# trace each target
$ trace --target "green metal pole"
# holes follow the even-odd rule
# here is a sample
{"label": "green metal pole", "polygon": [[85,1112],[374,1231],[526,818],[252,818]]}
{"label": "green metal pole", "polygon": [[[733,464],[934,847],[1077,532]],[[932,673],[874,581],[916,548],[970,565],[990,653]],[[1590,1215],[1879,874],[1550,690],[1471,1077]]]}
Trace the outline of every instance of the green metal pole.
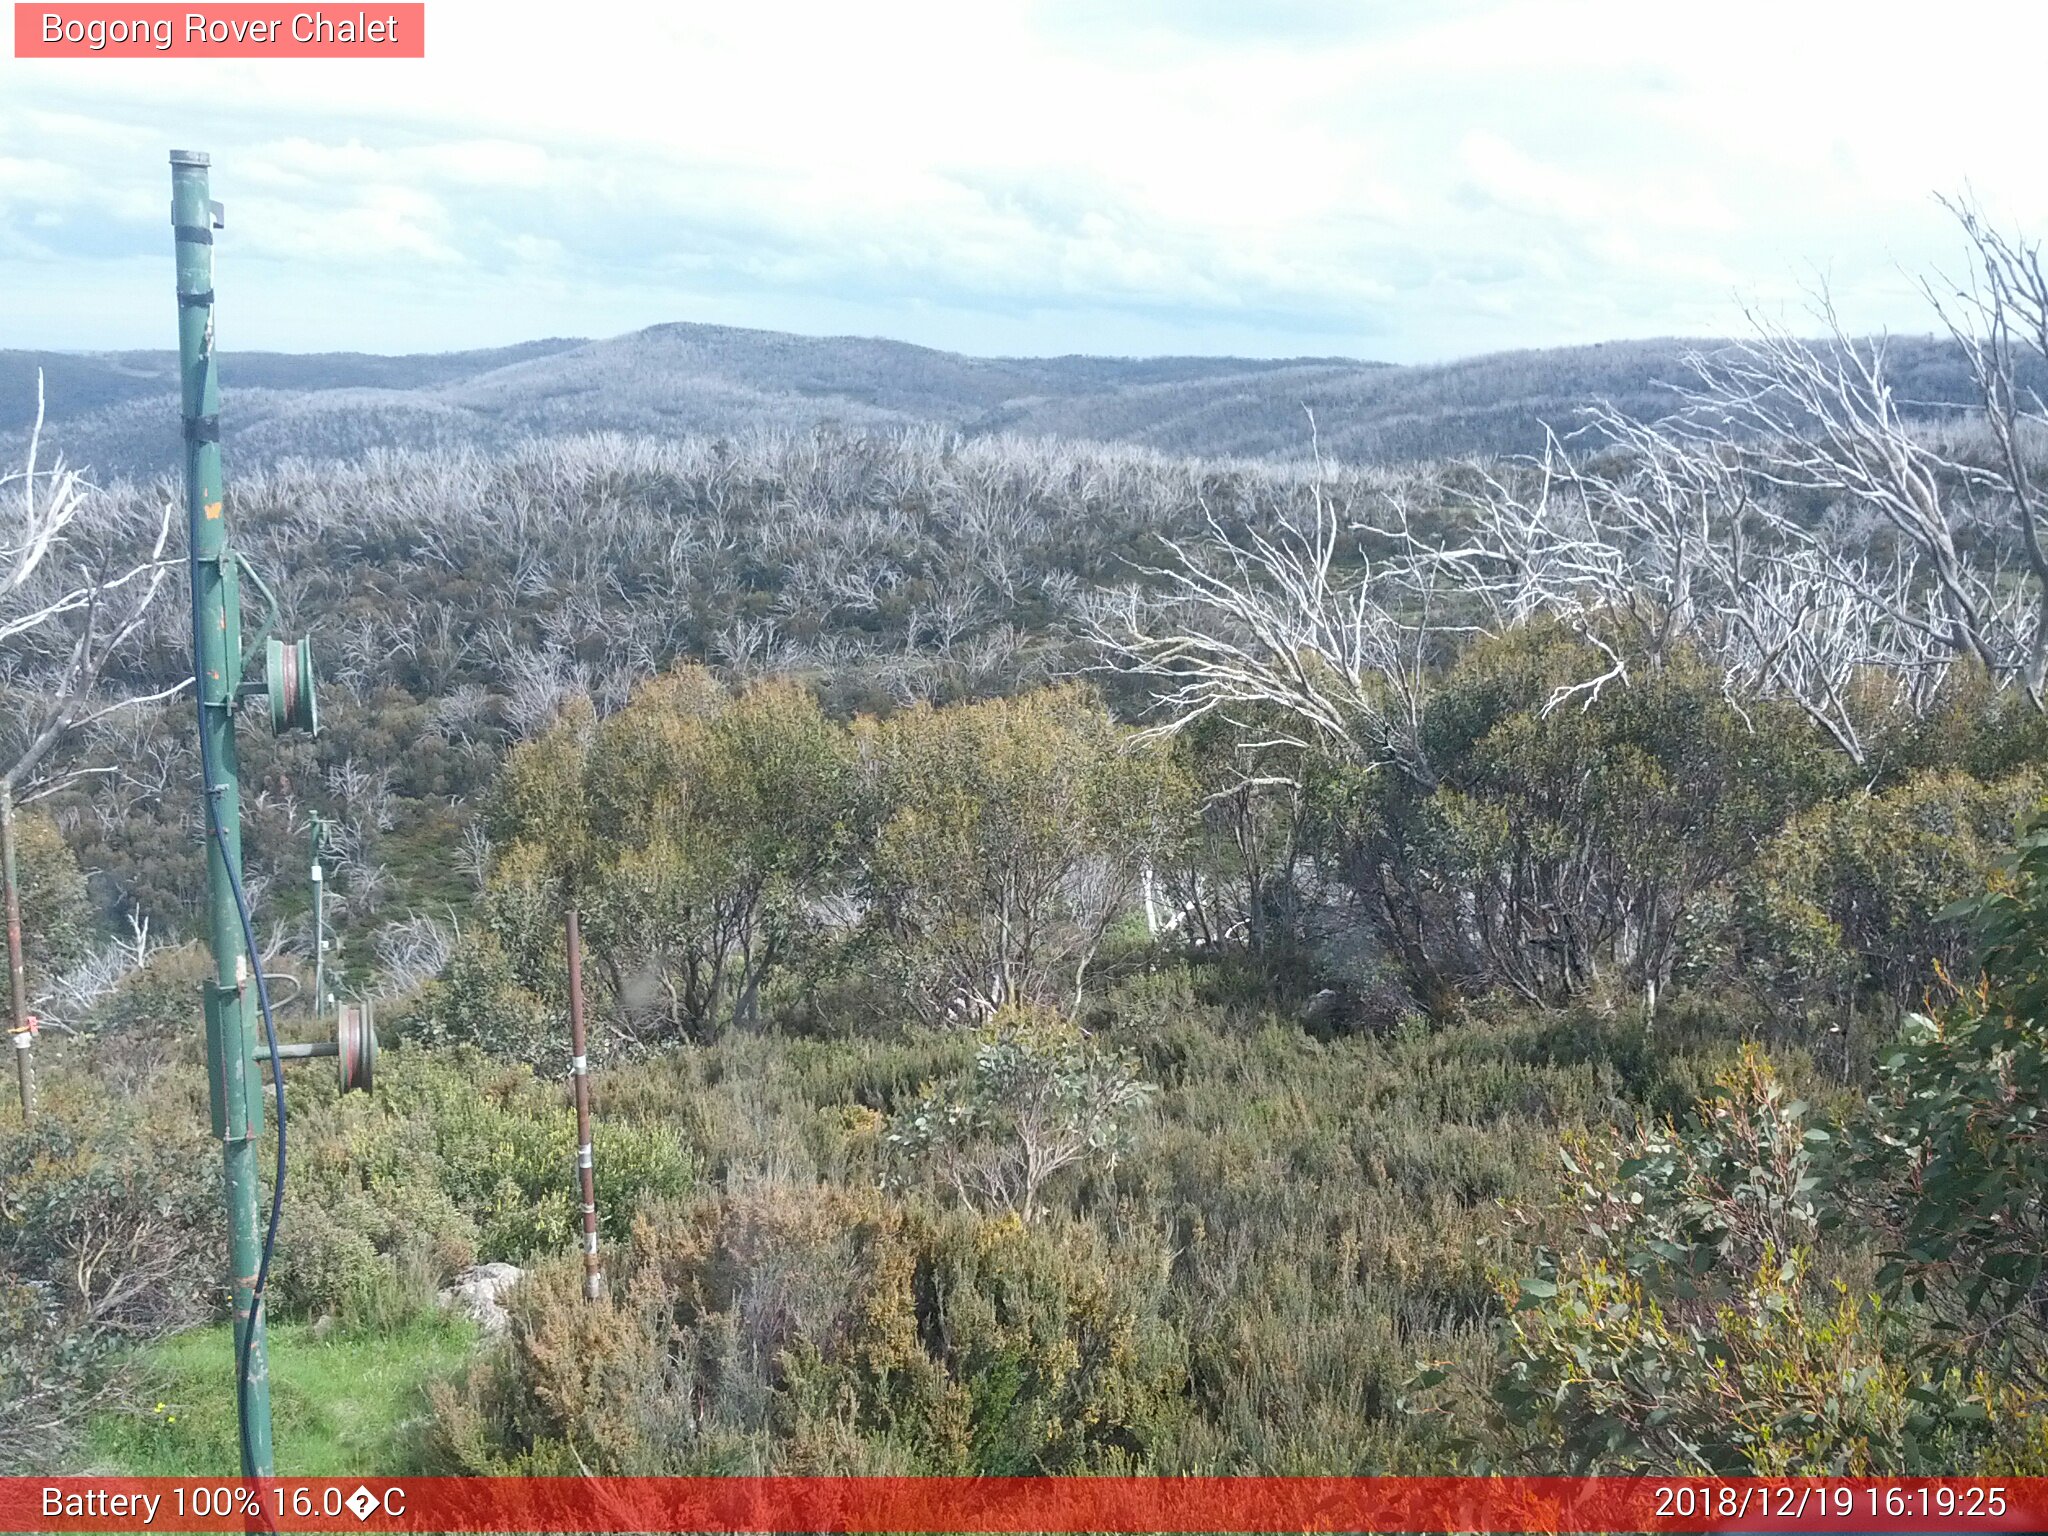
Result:
{"label": "green metal pole", "polygon": [[262,1127],[262,1083],[252,1057],[256,1038],[255,1000],[234,883],[240,869],[239,783],[233,715],[242,669],[237,581],[226,541],[218,425],[219,391],[214,352],[213,235],[215,209],[209,198],[209,156],[176,150],[170,154],[179,313],[180,357],[197,709],[205,774],[210,930],[217,979],[206,987],[207,1049],[213,1130],[223,1141],[236,1360],[247,1362],[247,1376],[236,1383],[243,1424],[243,1475],[268,1476],[274,1471],[264,1319],[251,1303],[259,1264],[257,1151]]}

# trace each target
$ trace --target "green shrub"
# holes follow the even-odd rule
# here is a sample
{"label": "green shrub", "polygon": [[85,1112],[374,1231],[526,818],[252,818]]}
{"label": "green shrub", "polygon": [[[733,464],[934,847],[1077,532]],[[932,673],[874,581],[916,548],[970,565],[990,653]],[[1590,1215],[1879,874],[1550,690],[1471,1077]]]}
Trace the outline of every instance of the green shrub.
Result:
{"label": "green shrub", "polygon": [[[1483,1465],[1572,1473],[1675,1473],[1758,1476],[1952,1472],[1992,1447],[2038,1439],[2039,1426],[2024,1394],[1926,1356],[1923,1321],[1876,1298],[1857,1253],[1824,1250],[1821,1236],[1841,1215],[1827,1189],[1832,1133],[1811,1124],[1760,1051],[1748,1047],[1684,1128],[1667,1126],[1567,1147],[1568,1197],[1561,1218],[1562,1255],[1541,1248],[1536,1272],[1503,1285],[1510,1306],[1486,1380],[1488,1439],[1467,1441]],[[1451,1378],[1441,1367],[1418,1377],[1419,1388],[1436,1392]],[[1438,1406],[1461,1411],[1456,1388]]]}
{"label": "green shrub", "polygon": [[2014,856],[1987,893],[1962,905],[1956,915],[1980,949],[1983,971],[1974,984],[1952,984],[1950,1001],[1937,1018],[1911,1014],[1881,1068],[1853,1166],[1868,1209],[1891,1236],[1883,1278],[1894,1295],[1905,1291],[1945,1320],[1943,1343],[1963,1361],[2023,1379],[2038,1389],[2048,1378],[2048,1338],[2040,1310],[2047,1226],[2040,1193],[2048,1184],[2048,806],[2031,816]]}
{"label": "green shrub", "polygon": [[442,974],[427,984],[399,1022],[398,1037],[428,1046],[470,1046],[498,1060],[524,1063],[540,1070],[561,1070],[567,1065],[567,1016],[523,987],[497,938],[486,930],[467,935],[455,950]]}
{"label": "green shrub", "polygon": [[1105,1470],[1140,1466],[1183,1414],[1184,1348],[1159,1313],[1164,1266],[1119,1263],[1093,1231],[886,1203],[877,1191],[782,1186],[645,1211],[607,1299],[595,1306],[580,1301],[570,1265],[549,1265],[515,1294],[508,1348],[437,1402],[435,1444],[445,1465],[465,1471],[588,1467],[591,1471],[913,1471],[986,1474]]}
{"label": "green shrub", "polygon": [[1928,1373],[1913,1363],[1917,1328],[1844,1280],[1816,1286],[1803,1256],[1771,1249],[1752,1273],[1728,1275],[1722,1294],[1676,1307],[1643,1279],[1603,1259],[1575,1258],[1543,1277],[1526,1280],[1493,1396],[1503,1455],[1516,1467],[1575,1473],[1668,1473],[1724,1475],[1953,1475],[1981,1454],[1994,1433],[2032,1433],[2025,1401],[1984,1377]]}
{"label": "green shrub", "polygon": [[90,1327],[31,1283],[0,1274],[0,1476],[45,1475],[68,1456],[94,1412],[122,1401],[121,1374],[127,1344],[117,1335]]}
{"label": "green shrub", "polygon": [[[579,1232],[574,1116],[564,1089],[469,1049],[443,1052],[408,1046],[391,1050],[381,1059],[376,1094],[338,1096],[326,1078],[293,1082],[293,1183],[274,1272],[279,1311],[334,1312],[346,1318],[409,1308],[427,1288],[474,1261],[522,1262],[566,1248]],[[623,1242],[641,1205],[685,1192],[694,1179],[693,1164],[675,1132],[654,1120],[600,1115],[593,1139],[605,1236]]]}
{"label": "green shrub", "polygon": [[957,1212],[915,1221],[911,1232],[919,1259],[908,1285],[925,1351],[941,1364],[952,1394],[966,1400],[967,1456],[958,1470],[993,1475],[1137,1469],[1171,1436],[1180,1417],[1187,1369],[1185,1341],[1163,1317],[1164,1255],[1113,1251],[1091,1227],[1062,1223],[1029,1228],[1015,1218],[988,1219]]}
{"label": "green shrub", "polygon": [[1670,986],[1691,912],[1748,863],[1787,816],[1824,794],[1836,769],[1811,728],[1782,705],[1730,703],[1718,671],[1681,651],[1658,668],[1592,695],[1562,696],[1560,691],[1608,669],[1602,653],[1560,624],[1537,621],[1468,647],[1433,690],[1421,720],[1421,767],[1409,772],[1330,770],[1314,783],[1323,857],[1359,896],[1363,913],[1423,998],[1442,999],[1448,987],[1505,988],[1527,1001],[1557,1004],[1610,985],[1652,995]]}
{"label": "green shrub", "polygon": [[365,1292],[381,1282],[380,1253],[366,1228],[372,1225],[364,1210],[345,1207],[338,1211],[312,1200],[298,1199],[286,1203],[270,1280],[272,1309],[279,1315],[314,1313],[341,1306],[345,1300]]}
{"label": "green shrub", "polygon": [[176,1040],[203,1040],[202,985],[214,979],[215,971],[209,954],[201,945],[191,944],[157,949],[143,965],[125,975],[110,994],[95,1005],[88,1024],[92,1033],[106,1038],[157,1045]]}
{"label": "green shrub", "polygon": [[2041,795],[2041,775],[2031,771],[1988,784],[1958,772],[1927,772],[1880,793],[1859,793],[1825,803],[1795,817],[1769,841],[1746,882],[1737,942],[1766,995],[1793,1004],[1823,1002],[1839,1005],[1871,992],[1902,1005],[1916,1002],[1935,981],[1937,967],[1960,967],[1974,940],[1949,912],[1953,904],[1983,889],[2011,845],[2019,818]]}
{"label": "green shrub", "polygon": [[121,1397],[123,1345],[160,1336],[206,1317],[222,1297],[217,1274],[220,1144],[208,1135],[199,1074],[164,1070],[147,1095],[130,1094],[92,1074],[70,1070],[62,1054],[45,1051],[36,1118],[24,1127],[13,1114],[0,1114],[0,1467],[45,1472],[76,1436],[91,1410]]}
{"label": "green shrub", "polygon": [[843,885],[842,857],[853,835],[853,765],[845,730],[825,718],[808,689],[783,679],[731,691],[700,667],[682,667],[642,684],[624,708],[600,721],[577,709],[509,757],[492,803],[491,826],[506,846],[492,874],[488,915],[528,991],[560,997],[561,909],[574,899],[597,963],[587,981],[593,996],[632,1020],[640,1038],[705,1038],[730,1023],[758,1022],[764,985],[817,940],[823,902]]}
{"label": "green shrub", "polygon": [[27,810],[16,817],[14,829],[25,969],[32,998],[57,974],[83,959],[92,949],[97,936],[98,916],[77,860],[49,816]]}
{"label": "green shrub", "polygon": [[1154,1091],[1138,1077],[1133,1063],[1053,1013],[1013,1008],[1000,1013],[983,1029],[973,1066],[961,1082],[933,1084],[893,1122],[887,1141],[909,1164],[929,1171],[971,1205],[1014,1212],[1027,1223],[1040,1214],[1049,1182],[1068,1169],[1112,1168],[1129,1143],[1128,1122]]}
{"label": "green shrub", "polygon": [[865,766],[870,841],[861,853],[870,938],[925,1019],[973,1023],[1012,1003],[1074,1011],[1113,930],[1131,911],[1144,867],[1176,839],[1191,809],[1190,785],[1172,755],[1135,741],[1091,692],[1069,685],[940,709],[920,705],[880,722],[857,722],[854,741]]}
{"label": "green shrub", "polygon": [[430,1387],[432,1417],[425,1436],[425,1462],[434,1471],[471,1475],[563,1475],[612,1472],[648,1475],[664,1469],[648,1450],[673,1432],[687,1432],[694,1418],[686,1401],[663,1397],[672,1380],[666,1367],[660,1297],[620,1300],[617,1289],[595,1304],[582,1299],[582,1262],[557,1260],[541,1263],[505,1299],[511,1321],[504,1346],[481,1353],[461,1380]]}
{"label": "green shrub", "polygon": [[[400,1187],[429,1177],[449,1208],[475,1224],[478,1258],[518,1262],[562,1244],[576,1228],[575,1121],[563,1087],[538,1081],[526,1067],[495,1065],[470,1052],[392,1051],[380,1067],[379,1092],[367,1113],[346,1133],[346,1175],[385,1203]],[[659,1125],[599,1116],[594,1129],[594,1155],[600,1174],[607,1237],[623,1240],[638,1204],[685,1191],[693,1176],[690,1162],[676,1136]],[[336,1108],[354,1115],[354,1106],[341,1099]]]}

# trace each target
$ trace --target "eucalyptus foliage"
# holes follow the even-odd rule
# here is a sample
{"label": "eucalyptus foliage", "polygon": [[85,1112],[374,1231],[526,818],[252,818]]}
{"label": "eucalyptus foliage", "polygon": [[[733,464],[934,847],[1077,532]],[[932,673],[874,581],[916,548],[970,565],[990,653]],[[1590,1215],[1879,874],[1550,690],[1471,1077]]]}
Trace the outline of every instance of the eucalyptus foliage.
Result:
{"label": "eucalyptus foliage", "polygon": [[2048,1379],[2048,1288],[2043,1282],[2044,1243],[2048,1243],[2048,808],[2033,815],[2002,880],[1956,910],[1982,941],[1980,976],[1951,983],[1952,1003],[1935,1016],[1909,1015],[1896,1046],[1884,1060],[1869,1133],[1861,1145],[1855,1175],[1877,1193],[1895,1235],[1881,1279],[1938,1311],[1946,1342],[2038,1386]]}
{"label": "eucalyptus foliage", "polygon": [[1154,1094],[1127,1056],[1095,1041],[1062,1019],[1013,1010],[997,1017],[986,1029],[972,1066],[963,1080],[932,1085],[892,1123],[887,1141],[910,1162],[932,1170],[970,1205],[1010,1211],[1028,1223],[1041,1213],[1046,1183],[1067,1168],[1110,1170],[1130,1146],[1130,1119]]}

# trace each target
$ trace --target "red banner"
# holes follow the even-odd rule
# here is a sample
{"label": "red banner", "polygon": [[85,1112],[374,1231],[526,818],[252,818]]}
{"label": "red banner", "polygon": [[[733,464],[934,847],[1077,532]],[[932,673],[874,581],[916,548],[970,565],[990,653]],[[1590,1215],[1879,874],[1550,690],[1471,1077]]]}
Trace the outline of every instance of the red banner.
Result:
{"label": "red banner", "polygon": [[425,54],[425,5],[421,3],[377,3],[367,8],[300,6],[259,3],[197,4],[14,4],[14,51],[16,58],[423,58]]}
{"label": "red banner", "polygon": [[1316,1478],[867,1478],[309,1479],[57,1479],[0,1479],[0,1529],[17,1532],[359,1531],[363,1532],[1046,1533],[1533,1532],[1984,1532],[2048,1530],[2048,1479]]}

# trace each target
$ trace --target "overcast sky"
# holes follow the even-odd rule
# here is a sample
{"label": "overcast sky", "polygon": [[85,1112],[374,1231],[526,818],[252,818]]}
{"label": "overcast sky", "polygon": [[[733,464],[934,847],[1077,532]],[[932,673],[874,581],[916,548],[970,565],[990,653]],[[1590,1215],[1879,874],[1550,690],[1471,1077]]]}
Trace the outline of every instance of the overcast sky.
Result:
{"label": "overcast sky", "polygon": [[1824,274],[1854,327],[1930,328],[1907,274],[1958,259],[1934,192],[1970,185],[1995,217],[2048,234],[2038,72],[2048,41],[2048,5],[1599,0],[988,0],[607,4],[600,0],[429,0],[426,61],[0,60],[0,347],[161,347],[174,340],[166,149],[208,149],[229,223],[217,251],[223,345],[242,348],[432,351],[696,320],[806,332],[881,335],[972,352],[1338,354],[1418,362],[1498,349],[1734,329],[1746,299],[1779,313]]}

